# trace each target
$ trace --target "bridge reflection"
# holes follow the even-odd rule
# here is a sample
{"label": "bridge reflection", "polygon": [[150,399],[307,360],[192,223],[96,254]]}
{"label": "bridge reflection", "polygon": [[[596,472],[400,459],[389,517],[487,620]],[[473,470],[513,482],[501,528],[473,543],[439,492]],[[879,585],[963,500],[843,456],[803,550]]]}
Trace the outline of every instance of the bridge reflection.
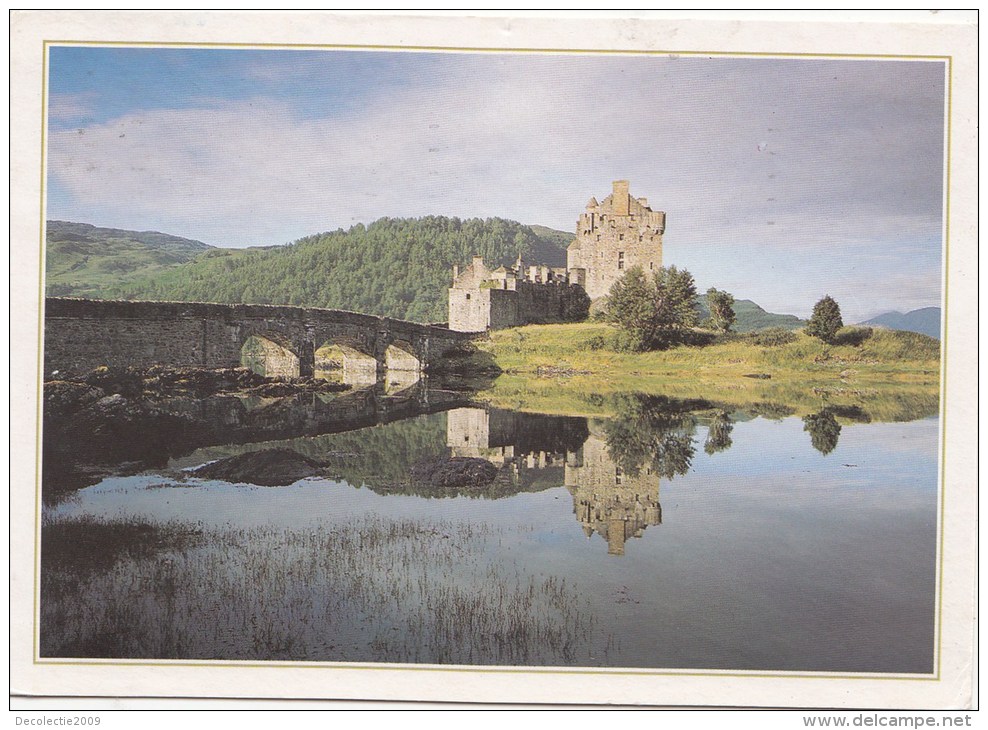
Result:
{"label": "bridge reflection", "polygon": [[410,384],[397,378],[373,382],[371,386],[338,393],[309,392],[278,398],[225,394],[208,397],[176,396],[158,399],[152,403],[111,399],[118,407],[97,404],[87,405],[69,414],[46,415],[44,425],[42,484],[47,495],[93,485],[106,476],[165,467],[171,459],[208,446],[245,444],[346,432],[404,420],[423,414],[437,413],[470,403],[470,393],[431,387],[426,379],[414,379]]}

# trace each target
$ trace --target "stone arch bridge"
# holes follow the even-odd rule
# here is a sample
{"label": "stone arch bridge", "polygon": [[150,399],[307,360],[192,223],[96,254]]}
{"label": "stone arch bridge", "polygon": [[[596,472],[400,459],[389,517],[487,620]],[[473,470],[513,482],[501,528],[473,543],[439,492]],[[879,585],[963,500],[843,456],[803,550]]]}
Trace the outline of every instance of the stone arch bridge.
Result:
{"label": "stone arch bridge", "polygon": [[474,336],[442,327],[336,310],[271,305],[113,301],[47,297],[45,307],[44,367],[46,379],[56,373],[81,373],[99,366],[144,367],[155,365],[213,368],[240,366],[244,345],[251,337],[261,341],[266,374],[310,377],[315,371],[315,351],[327,343],[342,349],[344,373],[349,369],[381,376],[389,370],[423,373],[452,351],[461,347]]}

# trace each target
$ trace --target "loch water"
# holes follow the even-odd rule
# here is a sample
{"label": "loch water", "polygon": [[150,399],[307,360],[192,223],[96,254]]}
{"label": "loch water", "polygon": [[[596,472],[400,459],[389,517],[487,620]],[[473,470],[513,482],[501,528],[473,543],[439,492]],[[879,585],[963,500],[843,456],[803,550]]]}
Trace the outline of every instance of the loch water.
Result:
{"label": "loch water", "polygon": [[[50,479],[72,484],[42,506],[39,644],[42,658],[72,657],[392,663],[929,674],[935,670],[939,418],[927,413],[905,421],[879,422],[862,409],[826,409],[803,417],[778,409],[734,410],[640,394],[623,394],[605,418],[549,415],[494,408],[449,393],[419,393],[411,405],[370,394],[306,401],[257,399],[186,405],[217,420],[210,437],[105,458],[127,468],[80,468],[92,444],[45,456]],[[190,470],[239,453],[286,448],[323,465],[319,473],[281,487],[202,479]],[[498,470],[489,483],[442,487],[408,478],[414,465],[454,457],[486,460]],[[214,436],[227,428],[229,442]]]}

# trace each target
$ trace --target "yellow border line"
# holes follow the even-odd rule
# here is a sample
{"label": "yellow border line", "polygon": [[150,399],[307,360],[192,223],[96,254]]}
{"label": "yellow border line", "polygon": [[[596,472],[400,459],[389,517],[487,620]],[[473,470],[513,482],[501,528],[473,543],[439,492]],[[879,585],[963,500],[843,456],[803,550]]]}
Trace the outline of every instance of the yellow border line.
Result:
{"label": "yellow border line", "polygon": [[42,87],[40,173],[39,205],[40,209],[39,244],[39,281],[37,366],[38,380],[36,390],[37,401],[36,405],[35,488],[34,587],[33,605],[35,629],[33,638],[34,656],[40,656],[40,595],[41,513],[41,477],[42,463],[41,452],[43,440],[43,387],[44,367],[43,360],[46,262],[46,204],[47,142],[48,57],[47,44],[44,44],[42,54]]}
{"label": "yellow border line", "polygon": [[45,46],[75,47],[141,48],[235,49],[282,50],[330,50],[432,52],[455,53],[493,53],[584,55],[656,56],[690,56],[754,58],[817,58],[893,60],[947,60],[952,57],[947,55],[782,52],[679,51],[668,49],[643,50],[639,49],[547,48],[513,47],[405,45],[285,43],[195,42],[181,41],[142,41],[56,40],[44,40]]}
{"label": "yellow border line", "polygon": [[[834,679],[847,680],[940,681],[942,646],[943,565],[946,444],[946,319],[949,240],[950,119],[952,83],[952,55],[897,55],[692,51],[504,48],[424,46],[262,43],[78,41],[44,40],[43,46],[42,99],[41,243],[41,279],[38,358],[38,419],[36,453],[36,504],[34,630],[34,664],[45,666],[71,666],[222,667],[275,669],[279,668],[492,673],[505,674],[555,674],[663,677]],[[942,61],[946,62],[947,80],[945,138],[946,176],[945,183],[943,267],[943,330],[941,334],[940,451],[941,471],[939,567],[935,668],[931,675],[798,673],[694,671],[666,670],[653,668],[631,669],[544,667],[537,666],[513,667],[456,665],[360,664],[308,662],[301,663],[279,662],[250,663],[231,660],[202,661],[172,660],[55,659],[49,660],[40,657],[39,575],[40,571],[41,407],[43,400],[43,341],[45,222],[47,111],[48,89],[47,85],[49,50],[51,46],[70,47],[131,48],[136,47],[283,50],[338,50],[545,54],[573,55],[729,57],[752,58],[809,58]]]}
{"label": "yellow border line", "polygon": [[941,413],[940,432],[940,498],[938,588],[938,596],[936,638],[936,677],[940,679],[942,667],[943,634],[943,598],[946,497],[947,369],[948,303],[950,228],[950,186],[952,87],[953,66],[952,57],[947,60],[944,150],[945,163],[943,205],[944,229],[943,258],[942,262],[943,270],[941,353],[941,398],[940,409]]}
{"label": "yellow border line", "polygon": [[658,677],[663,676],[681,676],[723,678],[757,678],[836,679],[840,680],[861,679],[880,681],[939,681],[935,674],[904,674],[803,672],[789,673],[758,670],[690,670],[643,668],[574,667],[554,666],[449,665],[327,662],[276,661],[198,660],[88,659],[38,659],[35,664],[51,666],[119,666],[212,668],[219,667],[265,669],[330,669],[391,671],[466,672],[508,674],[555,674]]}

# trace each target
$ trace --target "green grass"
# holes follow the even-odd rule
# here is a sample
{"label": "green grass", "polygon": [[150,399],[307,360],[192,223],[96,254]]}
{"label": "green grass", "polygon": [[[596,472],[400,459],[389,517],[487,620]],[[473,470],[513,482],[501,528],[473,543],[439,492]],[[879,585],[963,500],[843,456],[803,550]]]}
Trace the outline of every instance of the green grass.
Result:
{"label": "green grass", "polygon": [[681,398],[700,398],[731,406],[751,408],[784,406],[804,415],[829,404],[863,406],[875,420],[899,420],[935,414],[939,403],[939,341],[914,333],[884,330],[863,331],[845,327],[839,340],[850,343],[829,345],[797,331],[793,342],[775,346],[754,345],[747,336],[724,336],[705,346],[680,346],[668,350],[643,353],[618,352],[612,345],[616,332],[610,325],[598,323],[535,325],[493,332],[489,339],[478,343],[479,349],[492,357],[504,373],[483,396],[498,405],[548,413],[610,415],[609,395],[631,391]]}

